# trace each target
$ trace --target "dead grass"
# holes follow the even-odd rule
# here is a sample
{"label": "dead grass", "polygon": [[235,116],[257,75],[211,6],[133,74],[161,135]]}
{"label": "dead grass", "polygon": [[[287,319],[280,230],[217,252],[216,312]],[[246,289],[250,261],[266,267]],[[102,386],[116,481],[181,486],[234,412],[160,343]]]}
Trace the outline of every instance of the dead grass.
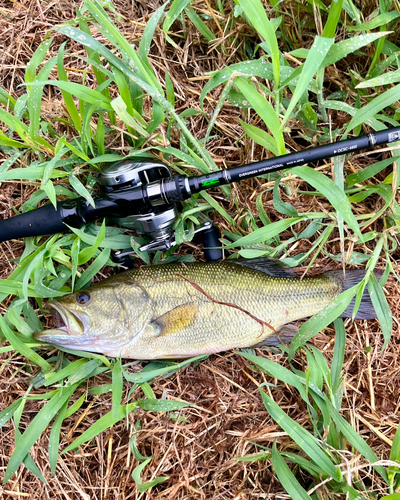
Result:
{"label": "dead grass", "polygon": [[[129,415],[129,429],[124,421],[76,451],[68,453],[59,459],[56,478],[51,477],[47,452],[49,432],[45,432],[31,454],[49,483],[43,484],[23,466],[0,491],[1,499],[166,499],[230,499],[235,500],[288,498],[267,461],[255,462],[238,462],[235,458],[259,452],[250,441],[270,448],[276,439],[280,450],[296,451],[293,442],[270,417],[260,398],[258,387],[264,381],[277,382],[259,372],[253,372],[250,364],[234,351],[214,356],[201,364],[189,366],[169,379],[156,381],[153,388],[157,398],[167,393],[169,398],[192,402],[193,406],[177,413],[184,421],[173,420],[169,415],[140,411]],[[400,388],[399,327],[400,285],[391,279],[385,287],[395,320],[392,341],[382,355],[381,348],[383,341],[377,321],[357,321],[347,325],[347,340],[344,369],[345,387],[342,413],[381,459],[388,459],[392,439],[399,424]],[[0,85],[16,97],[25,91],[22,86],[24,70],[35,49],[51,27],[75,17],[74,4],[71,0],[43,2],[32,0],[0,1]],[[175,37],[180,49],[174,49],[156,32],[151,60],[162,82],[167,70],[176,88],[176,105],[179,112],[189,107],[199,109],[199,95],[208,78],[205,73],[236,61],[237,51],[244,50],[232,43],[224,52],[218,52],[219,43],[249,30],[244,24],[231,33],[226,33],[210,47],[199,44],[191,29],[186,40]],[[208,148],[218,164],[230,167],[261,159],[266,153],[245,138],[237,118],[252,114],[227,104],[216,122],[221,134],[209,140]],[[0,371],[0,411],[25,394],[31,379],[24,358],[2,353]],[[111,409],[111,393],[96,397],[88,394],[85,403],[77,413],[63,423],[61,449]],[[248,211],[256,214],[255,202],[258,195],[272,184],[262,179],[253,179],[233,187],[232,202],[224,200],[217,189],[213,194],[239,224]],[[118,0],[113,3],[126,18],[119,23],[124,34],[133,44],[138,41],[150,14],[161,4],[161,0],[126,2]],[[136,444],[142,454],[154,458],[143,474],[143,482],[159,476],[170,476],[168,480],[143,495],[139,494],[131,475],[138,462],[131,454],[128,443],[133,432],[137,432]],[[280,406],[296,421],[308,427],[308,415],[303,402],[291,387],[280,384],[266,389]],[[4,182],[0,188],[0,218],[9,218],[12,206],[19,209],[36,187],[31,185]],[[359,475],[372,491],[384,492],[378,476],[370,470],[364,460],[349,448],[343,452],[343,466]],[[6,278],[15,266],[13,259],[21,255],[23,247],[18,240],[0,244],[0,278]],[[328,204],[305,194],[287,194],[281,189],[282,199],[302,211],[329,209]],[[14,428],[10,422],[1,429],[0,471],[4,472],[14,445]],[[328,328],[313,341],[331,363],[334,344],[333,330]],[[62,100],[55,90],[47,90],[44,107],[49,116],[62,116]],[[22,431],[40,409],[40,402],[27,402],[21,422]],[[287,136],[287,145],[296,148],[302,143],[302,123],[292,123],[292,134]],[[188,119],[197,137],[204,137],[208,123],[198,114]],[[353,157],[346,167],[349,173],[371,163],[373,155]],[[71,56],[69,75],[71,80],[80,80],[85,63]],[[311,271],[317,273],[340,266],[322,255]],[[264,193],[264,207],[272,221],[281,218],[272,205],[272,191]],[[356,209],[360,214],[376,209],[381,201],[377,198],[359,204]],[[205,101],[205,109],[210,117],[221,91],[216,89]],[[334,232],[324,249],[333,254],[340,253],[338,235]],[[258,354],[288,365],[284,355],[259,350]],[[312,242],[303,241],[289,251],[289,256],[308,250]],[[201,247],[186,245],[179,251],[201,257]],[[289,176],[288,183],[294,193],[308,187]],[[296,368],[304,370],[307,364],[305,353],[301,352],[295,358]],[[332,87],[343,85],[344,79],[339,72],[332,76]],[[111,382],[105,375],[90,381],[93,386]],[[214,219],[224,231],[232,229],[215,213]],[[200,0],[191,5],[208,12],[208,2]],[[55,34],[54,54],[64,37]],[[381,222],[376,220],[368,230],[382,230]],[[70,51],[79,55],[82,48],[69,44]],[[344,118],[334,112],[331,117],[334,124]],[[322,498],[328,498],[324,485],[318,488]],[[4,312],[10,303],[7,299],[0,306],[0,312]],[[87,388],[80,388],[73,397],[77,399]],[[21,158],[21,165],[29,164],[31,157]],[[133,398],[145,397],[138,388]],[[301,39],[298,46],[307,46],[308,39]],[[328,174],[332,165],[320,165]],[[135,431],[135,423],[141,421],[141,431]],[[125,399],[131,387],[125,382]],[[123,144],[116,143],[114,148],[123,150]],[[303,484],[308,487],[308,478],[304,475]],[[141,365],[133,365],[132,370],[139,370]],[[217,32],[217,18],[212,27]],[[392,257],[398,260],[398,250]],[[38,369],[32,365],[32,375]],[[400,266],[393,262],[398,273]]]}

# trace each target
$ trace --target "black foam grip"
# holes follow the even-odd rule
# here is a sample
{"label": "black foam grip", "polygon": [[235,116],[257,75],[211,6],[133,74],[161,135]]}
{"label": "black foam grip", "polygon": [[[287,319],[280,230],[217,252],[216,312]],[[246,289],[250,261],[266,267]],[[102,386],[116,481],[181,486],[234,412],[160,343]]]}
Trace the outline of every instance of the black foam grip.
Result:
{"label": "black foam grip", "polygon": [[13,239],[31,236],[37,236],[57,233],[67,230],[67,227],[63,224],[60,213],[60,210],[55,210],[54,206],[50,204],[42,207],[8,219],[0,221],[0,243],[8,240]]}
{"label": "black foam grip", "polygon": [[202,233],[204,245],[204,253],[207,261],[217,261],[223,259],[223,253],[221,248],[221,244],[219,240],[220,236],[219,230],[215,226],[211,226],[210,228],[203,231]]}

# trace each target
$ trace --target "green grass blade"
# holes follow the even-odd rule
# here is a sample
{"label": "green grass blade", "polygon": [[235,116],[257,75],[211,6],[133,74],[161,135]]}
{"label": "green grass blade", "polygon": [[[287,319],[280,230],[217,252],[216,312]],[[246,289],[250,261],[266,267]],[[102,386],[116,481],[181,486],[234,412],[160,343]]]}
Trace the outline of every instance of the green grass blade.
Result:
{"label": "green grass blade", "polygon": [[0,413],[0,428],[8,422],[13,416],[23,402],[23,398],[22,400],[21,398],[16,400],[10,405],[2,411]]}
{"label": "green grass blade", "polygon": [[271,360],[250,354],[245,352],[239,352],[240,355],[258,366],[267,372],[270,376],[279,380],[296,388],[305,402],[308,402],[308,398],[304,386],[298,376],[286,368],[276,363]]}
{"label": "green grass blade", "polygon": [[[75,128],[79,133],[82,129],[82,124],[80,116],[73,99],[71,93],[61,89],[61,91],[64,101],[65,105],[74,125]],[[61,46],[58,53],[57,58],[58,80],[68,82],[68,77],[66,71],[64,67],[64,52],[65,46],[67,42],[64,42]]]}
{"label": "green grass blade", "polygon": [[146,368],[149,367],[148,371],[143,370],[138,373],[129,373],[125,371],[123,373],[126,380],[135,384],[139,384],[150,381],[156,377],[162,376],[176,371],[182,369],[190,363],[206,359],[208,356],[203,355],[192,358],[186,360],[179,363],[171,362],[165,362],[166,366],[160,368],[158,367],[154,369],[150,370],[151,366],[146,364]]}
{"label": "green grass blade", "polygon": [[69,377],[66,383],[68,385],[75,384],[84,380],[90,377],[98,369],[102,362],[98,359],[91,359],[80,367],[76,372]]}
{"label": "green grass blade", "polygon": [[[316,384],[322,390],[322,378],[329,387],[331,384],[331,377],[329,368],[326,360],[322,354],[318,349],[313,346],[309,346],[312,352],[316,363],[316,367],[320,375],[321,379],[321,388]],[[311,356],[307,356],[307,359],[311,359]]]}
{"label": "green grass blade", "polygon": [[[394,461],[400,463],[400,426],[398,426],[394,437],[392,446],[390,452],[389,460]],[[392,486],[396,477],[400,472],[400,468],[391,466],[388,471],[389,482],[390,486]]]}
{"label": "green grass blade", "polygon": [[162,95],[162,89],[160,84],[155,76],[153,71],[150,65],[146,64],[147,60],[143,61],[133,47],[112,22],[110,18],[100,3],[101,2],[94,2],[91,0],[86,0],[85,4],[95,19],[98,23],[97,27],[104,36],[121,51],[125,59],[131,59],[130,63],[134,66],[136,73],[155,89],[157,89]]}
{"label": "green grass blade", "polygon": [[328,18],[323,30],[322,37],[329,38],[334,38],[337,26],[340,16],[342,9],[343,0],[333,0],[330,5]]}
{"label": "green grass blade", "polygon": [[208,142],[211,131],[220,112],[224,104],[228,97],[232,87],[234,83],[234,76],[233,74],[224,87],[218,100],[218,102],[214,109],[212,116],[209,121],[207,129],[204,140],[204,145]]}
{"label": "green grass blade", "polygon": [[144,468],[149,464],[152,459],[152,455],[144,461],[135,468],[132,473],[132,477],[134,480],[140,493],[144,493],[145,492],[152,487],[156,485],[169,479],[169,477],[158,477],[149,482],[143,483],[141,478],[141,474]]}
{"label": "green grass blade", "polygon": [[394,103],[400,99],[400,85],[396,85],[396,86],[379,95],[366,105],[356,112],[346,129],[346,135],[355,128],[359,125],[364,123],[368,123],[370,119],[374,118],[376,114],[380,112],[383,109],[390,106]]}
{"label": "green grass blade", "polygon": [[[210,81],[205,84],[200,96],[200,105],[202,110],[203,108],[204,100],[208,93],[212,91],[216,87],[227,82],[233,73],[239,73],[246,76],[257,76],[269,80],[273,78],[273,72],[271,63],[262,58],[253,61],[245,61],[228,66],[216,72],[212,73],[212,77]],[[291,68],[288,72],[292,73]]]}
{"label": "green grass blade", "polygon": [[25,72],[25,83],[28,84],[34,82],[36,79],[36,74],[38,66],[41,64],[46,56],[52,42],[54,38],[50,38],[40,44],[33,55],[30,59],[26,67]]}
{"label": "green grass blade", "polygon": [[165,98],[163,94],[143,80],[122,61],[103,45],[92,37],[70,26],[66,26],[59,29],[58,31],[86,46],[90,46],[94,50],[105,57],[111,64],[119,69],[123,73],[133,82],[139,86],[152,97],[152,99],[159,103],[161,107],[173,117],[181,129],[186,138],[193,144],[209,168],[213,171],[218,169],[214,161],[202,143],[197,139],[193,135],[188,129],[184,122],[171,104]]}
{"label": "green grass blade", "polygon": [[[344,171],[345,155],[334,157],[334,181],[341,191],[344,191]],[[341,212],[337,212],[336,216],[337,220],[337,226],[339,231],[340,247],[342,259],[342,264],[344,269],[345,263],[345,245],[344,224],[344,220]]]}
{"label": "green grass blade", "polygon": [[379,322],[381,326],[384,339],[384,344],[381,353],[385,349],[389,342],[391,338],[392,327],[393,323],[392,314],[388,303],[384,293],[381,287],[377,281],[375,275],[371,274],[369,279],[367,283],[368,290],[370,294],[371,300],[378,318]]}
{"label": "green grass blade", "polygon": [[4,146],[14,148],[28,148],[31,146],[30,145],[26,143],[22,143],[15,140],[11,139],[4,134],[4,132],[0,130],[0,146]]}
{"label": "green grass blade", "polygon": [[187,148],[191,154],[188,154],[178,149],[171,146],[166,147],[160,146],[156,146],[155,149],[164,153],[171,154],[185,163],[189,165],[193,165],[194,166],[204,173],[209,173],[212,171],[209,167],[206,162],[205,162],[197,155],[191,150]]}
{"label": "green grass blade", "polygon": [[180,401],[160,399],[145,399],[137,401],[139,406],[143,409],[147,411],[163,412],[170,411],[175,411],[192,405],[184,401]]}
{"label": "green grass blade", "polygon": [[239,89],[253,108],[262,119],[271,132],[275,140],[279,154],[285,154],[285,144],[278,115],[268,100],[263,97],[253,86],[248,84],[243,78],[239,77],[235,79],[235,84]]}
{"label": "green grass blade", "polygon": [[56,208],[57,204],[55,188],[53,183],[49,180],[44,184],[42,184],[41,188],[46,194],[46,195],[49,199],[55,208]]}
{"label": "green grass blade", "polygon": [[340,469],[335,466],[322,449],[317,439],[299,424],[288,416],[275,402],[260,389],[261,396],[264,404],[271,416],[282,429],[297,443],[301,450],[309,456],[318,466],[322,468],[325,474],[335,479],[339,479],[341,475]]}
{"label": "green grass blade", "polygon": [[[118,88],[119,94],[126,106],[127,111],[131,116],[134,115],[134,109],[131,97],[130,89],[128,84],[128,80],[124,74],[117,68],[113,68],[113,77],[116,84]],[[143,119],[142,125],[146,127],[146,123]]]}
{"label": "green grass blade", "polygon": [[68,148],[61,148],[56,154],[47,164],[45,167],[43,174],[42,183],[42,190],[44,187],[50,180],[51,175],[58,162],[62,156],[66,153],[67,149]]}
{"label": "green grass blade", "polygon": [[299,330],[291,342],[289,352],[289,359],[291,360],[294,356],[296,350],[342,314],[356,293],[358,285],[343,292],[322,310],[300,326]]}
{"label": "green grass blade", "polygon": [[[42,85],[37,85],[28,86],[29,95],[28,100],[28,109],[30,122],[29,125],[29,133],[30,137],[34,140],[38,139],[41,117],[41,112],[40,112],[43,94],[43,90],[44,84],[40,84]],[[58,58],[54,57],[50,60],[49,60],[39,72],[37,76],[37,80],[42,81],[46,81],[49,77],[50,73],[56,63],[57,59]]]}
{"label": "green grass blade", "polygon": [[[18,168],[0,173],[0,182],[6,180],[18,180],[35,181],[39,179],[43,178],[45,171],[45,167],[29,167],[27,168]],[[59,170],[53,169],[49,177],[50,179],[62,178],[67,177],[69,173]]]}
{"label": "green grass blade", "polygon": [[71,186],[79,195],[85,199],[94,207],[95,207],[95,203],[92,196],[88,190],[75,175],[71,174],[69,177],[69,181]]}
{"label": "green grass blade", "polygon": [[[103,85],[106,81],[106,75],[111,76],[109,72],[105,69],[100,58],[99,54],[87,47],[86,50],[89,58],[88,61],[91,65],[96,79],[99,87],[102,86],[101,92],[107,99],[111,100],[111,96],[110,91],[108,87]],[[87,23],[80,17],[79,24],[79,28],[86,33],[90,35],[91,33],[90,28]],[[114,113],[110,112],[108,114],[111,124],[115,126],[115,120]]]}
{"label": "green grass blade", "polygon": [[247,123],[240,119],[239,120],[246,134],[259,145],[272,152],[275,156],[279,156],[279,152],[277,146],[276,140],[269,134],[263,130],[253,125]]}
{"label": "green grass blade", "polygon": [[31,448],[44,431],[50,422],[65,403],[71,397],[77,386],[70,386],[72,387],[60,389],[50,400],[37,414],[24,433],[20,443],[18,447],[16,447],[8,463],[7,469],[4,477],[3,484],[5,484],[13,475]]}
{"label": "green grass blade", "polygon": [[331,65],[346,57],[347,55],[352,54],[361,48],[372,43],[376,40],[384,36],[386,36],[391,32],[380,32],[376,33],[369,33],[353,37],[336,43],[332,46],[322,64],[322,67],[326,67]]}
{"label": "green grass blade", "polygon": [[281,126],[282,127],[289,117],[291,113],[302,96],[309,86],[311,81],[323,62],[334,42],[333,38],[323,38],[317,36],[312,46],[305,62],[299,79],[289,105],[283,119]]}
{"label": "green grass blade", "polygon": [[[163,24],[163,29],[164,33],[168,36],[168,32],[170,28],[175,21],[179,16],[183,10],[187,7],[191,0],[174,0],[172,4],[170,9],[167,14]],[[169,41],[172,40],[168,37]]]}
{"label": "green grass blade", "polygon": [[238,0],[239,4],[254,27],[266,42],[270,51],[273,66],[274,84],[274,88],[277,90],[279,86],[280,78],[280,54],[276,34],[273,26],[271,22],[268,18],[264,8],[260,0]]}
{"label": "green grass blade", "polygon": [[298,222],[304,219],[304,217],[293,217],[286,219],[282,220],[272,223],[267,226],[260,228],[245,236],[240,238],[236,241],[224,247],[228,249],[233,248],[239,246],[248,246],[260,243],[264,243],[268,241]]}
{"label": "green grass blade", "polygon": [[332,393],[335,394],[340,384],[340,379],[343,366],[345,352],[346,340],[346,332],[344,327],[343,318],[338,318],[334,320],[335,334],[335,340],[334,351],[331,368],[331,383]]}
{"label": "green grass blade", "polygon": [[[340,414],[328,399],[325,397],[325,401],[332,419],[348,441],[353,446],[368,460],[372,463],[379,462],[378,458],[369,446],[356,431]],[[381,466],[374,466],[374,468],[382,477],[388,483],[388,477],[385,469]]]}
{"label": "green grass blade", "polygon": [[216,200],[205,191],[201,191],[201,195],[208,203],[210,205],[217,211],[233,226],[237,226],[237,225],[233,219]]}
{"label": "green grass blade", "polygon": [[7,111],[0,108],[0,120],[7,125],[10,129],[15,131],[21,138],[23,140],[25,140],[25,133],[29,131],[27,125]]}
{"label": "green grass blade", "polygon": [[104,117],[103,113],[99,113],[96,130],[96,138],[97,152],[98,154],[96,158],[99,162],[99,158],[103,157],[105,152],[105,136]]}
{"label": "green grass blade", "polygon": [[12,110],[16,102],[16,98],[15,100],[7,91],[2,88],[0,88],[0,103],[2,103],[5,107],[9,107]]}
{"label": "green grass blade", "polygon": [[[148,138],[150,135],[140,124],[134,117],[130,115],[127,109],[127,106],[122,97],[123,96],[119,96],[111,102],[111,105],[117,115],[127,126],[136,131],[143,137]],[[132,110],[133,113],[133,107]]]}
{"label": "green grass blade", "polygon": [[[21,441],[22,435],[19,429],[20,424],[20,420],[25,404],[26,400],[26,396],[25,396],[22,403],[17,410],[14,415],[15,431],[15,447],[16,449]],[[41,472],[35,463],[28,452],[23,461],[23,462],[27,469],[39,478],[43,482],[47,484]]]}
{"label": "green grass blade", "polygon": [[[101,244],[101,248],[118,249],[125,249],[130,247],[130,235],[118,234],[114,236],[106,236]],[[79,238],[83,242],[91,246],[95,244],[96,236],[86,233],[79,229],[70,227],[71,231],[76,234]]]}
{"label": "green grass blade", "polygon": [[88,441],[89,441],[118,422],[126,417],[126,416],[137,408],[137,402],[132,403],[119,407],[118,411],[115,417],[113,415],[113,410],[100,418],[93,424],[75,440],[65,449],[63,450],[61,454],[67,453],[67,452],[75,449]]}
{"label": "green grass blade", "polygon": [[78,265],[82,265],[89,261],[93,256],[103,241],[105,237],[105,230],[106,232],[105,223],[104,219],[93,246],[92,244],[90,247],[85,248],[79,252],[78,259]]}
{"label": "green grass blade", "polygon": [[110,256],[110,249],[105,248],[92,263],[84,272],[80,277],[77,282],[76,287],[78,290],[86,286],[92,279],[108,261]]}
{"label": "green grass blade", "polygon": [[59,447],[61,427],[63,421],[64,421],[69,401],[68,399],[61,408],[53,423],[49,439],[48,453],[49,455],[49,462],[52,475],[55,476],[59,452]]}
{"label": "green grass blade", "polygon": [[195,26],[197,29],[204,37],[209,42],[216,39],[216,37],[214,34],[202,20],[199,16],[195,11],[194,9],[189,6],[185,8],[185,11],[188,17]]}
{"label": "green grass blade", "polygon": [[310,500],[310,497],[304,489],[297,480],[287,465],[285,461],[277,449],[276,440],[273,445],[272,452],[272,464],[280,482],[290,496],[290,498],[298,500]]}
{"label": "green grass blade", "polygon": [[400,81],[400,68],[398,70],[387,72],[378,77],[372,78],[358,84],[355,88],[357,89],[374,87],[378,87],[391,84],[391,83],[395,83]]}
{"label": "green grass blade", "polygon": [[35,364],[41,367],[43,371],[48,371],[52,369],[52,366],[46,361],[42,357],[29,347],[21,340],[15,334],[8,326],[3,318],[0,314],[0,329],[5,337],[12,346],[16,351],[24,356]]}
{"label": "green grass blade", "polygon": [[346,183],[350,186],[363,182],[376,175],[384,169],[395,162],[395,161],[400,159],[400,156],[394,156],[396,157],[391,157],[368,166],[365,168],[354,174],[351,174],[346,177]]}
{"label": "green grass blade", "polygon": [[273,204],[275,209],[280,213],[284,215],[286,215],[294,217],[298,217],[299,215],[295,208],[287,202],[283,202],[280,197],[279,192],[280,179],[279,179],[275,182],[273,190]]}
{"label": "green grass blade", "polygon": [[390,12],[386,12],[379,15],[370,21],[354,26],[347,25],[346,28],[349,31],[369,31],[377,28],[378,27],[384,26],[390,22],[400,17],[400,13],[396,11],[392,11]]}
{"label": "green grass blade", "polygon": [[311,185],[326,197],[337,212],[341,213],[343,218],[351,228],[361,241],[363,241],[363,237],[360,230],[358,223],[352,211],[351,205],[345,193],[326,176],[321,173],[306,166],[296,167],[291,171],[300,177]]}
{"label": "green grass blade", "polygon": [[123,382],[121,360],[117,359],[113,367],[112,374],[112,415],[114,419],[117,417],[118,411],[122,400]]}
{"label": "green grass blade", "polygon": [[362,23],[361,22],[361,13],[359,9],[355,6],[352,0],[344,0],[343,4],[343,8],[348,15],[350,19],[351,19],[358,24]]}
{"label": "green grass blade", "polygon": [[53,85],[63,90],[64,90],[77,97],[86,103],[94,104],[98,104],[99,108],[112,111],[112,108],[110,103],[110,99],[105,96],[99,91],[74,82],[65,81],[43,80],[41,81],[36,81],[30,85],[31,87],[45,85]]}
{"label": "green grass blade", "polygon": [[47,386],[54,384],[72,375],[78,371],[81,367],[87,363],[87,360],[83,359],[78,359],[60,370],[56,372],[45,374],[45,381],[44,385]]}
{"label": "green grass blade", "polygon": [[85,392],[81,397],[68,408],[65,415],[65,418],[67,418],[74,414],[75,412],[79,410],[82,405],[85,402],[86,396]]}
{"label": "green grass blade", "polygon": [[169,2],[167,1],[157,9],[147,22],[144,30],[142,35],[138,51],[138,54],[142,59],[147,58],[150,48],[152,42],[154,37],[154,33],[158,23],[162,17],[166,6]]}

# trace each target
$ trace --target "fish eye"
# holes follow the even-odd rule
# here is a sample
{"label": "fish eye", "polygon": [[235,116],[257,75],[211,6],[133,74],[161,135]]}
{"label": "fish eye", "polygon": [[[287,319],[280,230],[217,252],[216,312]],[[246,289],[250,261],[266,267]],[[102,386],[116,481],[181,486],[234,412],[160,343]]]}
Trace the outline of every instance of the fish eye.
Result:
{"label": "fish eye", "polygon": [[91,296],[88,292],[78,292],[76,295],[76,302],[81,305],[83,305],[87,303],[90,300]]}

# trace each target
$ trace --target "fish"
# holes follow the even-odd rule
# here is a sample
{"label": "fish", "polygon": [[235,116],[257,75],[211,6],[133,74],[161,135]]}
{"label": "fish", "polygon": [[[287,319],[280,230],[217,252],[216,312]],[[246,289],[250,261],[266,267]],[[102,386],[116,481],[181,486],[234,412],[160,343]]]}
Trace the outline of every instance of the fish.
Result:
{"label": "fish", "polygon": [[[49,307],[53,314],[55,327],[34,334],[35,339],[66,348],[101,353],[111,357],[143,360],[188,358],[194,356],[225,351],[230,349],[279,344],[293,337],[296,331],[292,322],[315,315],[345,290],[359,283],[366,274],[361,270],[333,271],[300,280],[293,269],[283,269],[272,261],[258,258],[251,260],[228,260],[206,263],[199,262],[187,263],[178,262],[142,267],[122,272],[90,287],[49,302]],[[371,319],[377,316],[367,292],[363,297],[356,318]],[[341,317],[352,317],[354,300],[343,313]]]}

